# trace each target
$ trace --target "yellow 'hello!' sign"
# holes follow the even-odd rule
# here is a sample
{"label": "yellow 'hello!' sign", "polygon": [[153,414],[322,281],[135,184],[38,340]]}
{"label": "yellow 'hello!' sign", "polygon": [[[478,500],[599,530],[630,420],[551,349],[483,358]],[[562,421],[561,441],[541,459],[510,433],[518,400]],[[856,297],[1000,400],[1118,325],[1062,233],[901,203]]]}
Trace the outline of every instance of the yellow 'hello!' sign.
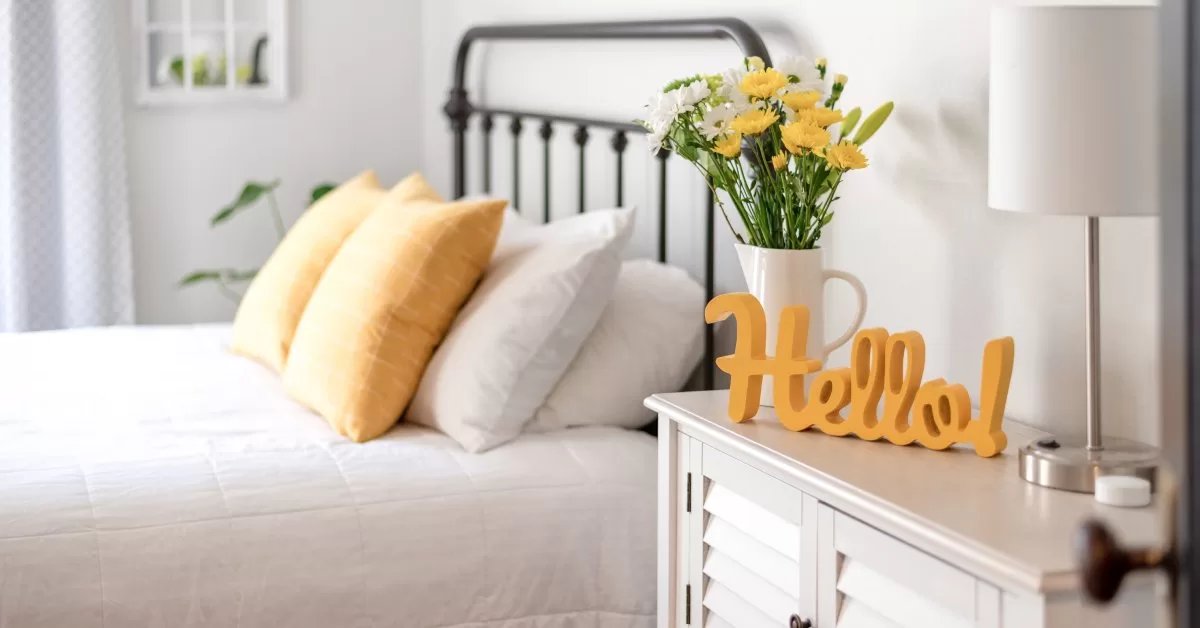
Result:
{"label": "yellow 'hello!' sign", "polygon": [[[822,362],[805,357],[810,315],[805,306],[790,306],[782,309],[775,356],[766,357],[766,317],[760,302],[747,292],[718,295],[705,308],[705,319],[711,324],[733,315],[738,325],[735,353],[717,358],[716,366],[731,376],[729,415],[734,422],[744,421],[758,414],[763,376],[775,377],[774,402],[781,423],[789,430],[800,431],[813,427],[832,436],[854,435],[865,440],[884,440],[899,445],[915,444],[941,451],[956,443],[971,443],[980,457],[993,457],[1007,446],[1007,438],[1001,427],[1014,359],[1014,343],[1011,337],[993,339],[984,348],[979,416],[972,418],[971,401],[964,386],[937,379],[921,383],[926,352],[922,336],[914,331],[891,334],[881,328],[860,330],[851,347],[851,367],[821,371]],[[804,376],[816,373],[807,401],[804,388]],[[849,405],[849,411],[844,417],[840,412]]]}

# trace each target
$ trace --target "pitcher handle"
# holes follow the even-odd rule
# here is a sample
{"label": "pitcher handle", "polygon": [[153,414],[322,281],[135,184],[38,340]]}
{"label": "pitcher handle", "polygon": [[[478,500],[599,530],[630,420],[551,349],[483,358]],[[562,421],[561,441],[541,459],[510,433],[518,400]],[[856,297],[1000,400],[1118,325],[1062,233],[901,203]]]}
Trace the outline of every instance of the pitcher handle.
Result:
{"label": "pitcher handle", "polygon": [[854,290],[857,296],[858,304],[858,310],[852,323],[842,335],[824,347],[822,355],[825,356],[846,343],[855,335],[863,323],[867,306],[867,295],[865,287],[859,279],[850,273],[838,270],[823,270],[823,282],[832,279],[840,279],[848,283]]}

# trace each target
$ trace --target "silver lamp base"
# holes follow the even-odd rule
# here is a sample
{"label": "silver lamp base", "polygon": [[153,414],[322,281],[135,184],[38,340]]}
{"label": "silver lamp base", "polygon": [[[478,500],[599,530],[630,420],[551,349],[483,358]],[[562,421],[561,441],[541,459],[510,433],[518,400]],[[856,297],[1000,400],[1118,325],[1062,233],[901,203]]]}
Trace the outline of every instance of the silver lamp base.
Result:
{"label": "silver lamp base", "polygon": [[1097,476],[1120,475],[1141,477],[1149,481],[1153,490],[1156,483],[1159,451],[1155,448],[1139,443],[1122,439],[1105,438],[1101,451],[1088,451],[1082,442],[1047,438],[1028,444],[1019,450],[1019,472],[1024,481],[1050,488],[1093,494]]}

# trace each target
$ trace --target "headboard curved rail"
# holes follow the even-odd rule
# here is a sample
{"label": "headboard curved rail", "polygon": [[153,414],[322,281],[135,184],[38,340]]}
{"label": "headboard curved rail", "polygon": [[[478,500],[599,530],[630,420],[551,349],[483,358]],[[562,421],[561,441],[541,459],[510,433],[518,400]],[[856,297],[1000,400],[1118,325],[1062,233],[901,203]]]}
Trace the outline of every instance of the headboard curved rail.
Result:
{"label": "headboard curved rail", "polygon": [[[469,119],[473,113],[486,113],[488,108],[472,105],[465,87],[467,64],[470,51],[474,42],[488,40],[561,40],[623,39],[659,40],[670,39],[726,39],[736,42],[744,56],[758,56],[770,65],[769,54],[762,38],[747,22],[738,18],[723,17],[719,18],[581,23],[510,24],[482,25],[469,28],[460,39],[457,47],[452,86],[444,109],[455,135],[453,155],[455,176],[454,187],[456,197],[465,195],[465,133]],[[630,123],[600,120],[576,119],[594,126],[613,127],[618,124],[633,130],[637,126]],[[544,118],[542,114],[522,114]]]}
{"label": "headboard curved rail", "polygon": [[[758,56],[769,65],[770,57],[762,38],[749,24],[737,17],[614,22],[482,25],[469,28],[459,40],[449,95],[443,109],[453,132],[452,149],[454,197],[466,195],[466,134],[471,116],[479,114],[483,145],[483,192],[491,193],[491,136],[498,116],[509,120],[508,129],[512,136],[513,206],[520,207],[520,135],[525,127],[523,121],[542,123],[536,129],[543,143],[543,221],[550,221],[550,143],[556,124],[574,126],[573,141],[578,147],[578,212],[585,212],[586,145],[591,137],[590,128],[606,129],[616,162],[615,198],[617,207],[624,201],[623,153],[628,144],[626,133],[645,133],[645,129],[630,121],[603,120],[558,113],[547,113],[489,107],[471,102],[465,86],[468,58],[473,44],[479,41],[528,40],[687,40],[726,39],[737,44],[743,56]],[[658,259],[665,262],[667,255],[667,151],[659,150],[656,155],[658,163]],[[715,207],[712,193],[707,193],[705,276],[704,282],[707,299],[714,296]],[[710,326],[706,329],[704,385],[711,389],[713,382],[714,336]]]}

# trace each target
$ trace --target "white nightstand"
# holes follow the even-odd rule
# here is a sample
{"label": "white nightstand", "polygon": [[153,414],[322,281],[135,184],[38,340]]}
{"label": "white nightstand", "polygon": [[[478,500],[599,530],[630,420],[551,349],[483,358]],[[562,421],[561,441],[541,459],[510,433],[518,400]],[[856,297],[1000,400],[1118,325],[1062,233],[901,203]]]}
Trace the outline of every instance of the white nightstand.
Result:
{"label": "white nightstand", "polygon": [[757,418],[737,425],[726,417],[727,390],[656,395],[645,403],[659,414],[659,628],[788,626],[792,616],[817,628],[895,626],[907,628],[976,627],[998,628],[1121,627],[1157,625],[1161,603],[1156,577],[1129,578],[1113,605],[1096,608],[1081,596],[1073,546],[1076,529],[1088,517],[1102,518],[1126,545],[1160,546],[1164,532],[1157,507],[1124,510],[1095,503],[1091,496],[1051,490],[1025,483],[1017,476],[1015,449],[1043,433],[1006,421],[1010,450],[992,459],[979,458],[969,450],[934,451],[825,435],[815,431],[795,433],[782,428],[771,408],[762,408]]}

